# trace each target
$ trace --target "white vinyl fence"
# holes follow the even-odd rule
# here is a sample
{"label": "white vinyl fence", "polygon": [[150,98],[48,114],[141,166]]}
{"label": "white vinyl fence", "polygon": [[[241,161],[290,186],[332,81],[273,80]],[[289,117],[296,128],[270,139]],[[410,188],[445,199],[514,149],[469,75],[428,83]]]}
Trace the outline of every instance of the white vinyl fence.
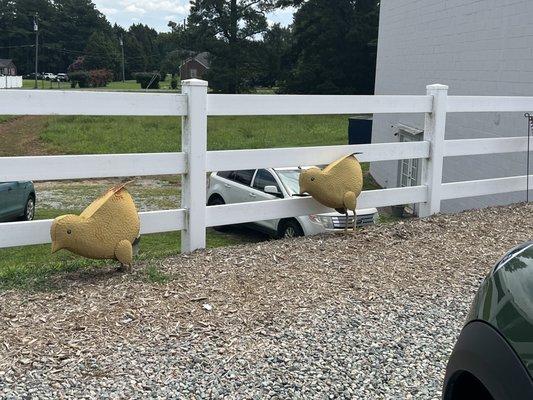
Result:
{"label": "white vinyl fence", "polygon": [[[442,200],[525,190],[528,178],[533,188],[533,175],[442,184],[443,157],[482,154],[524,152],[527,148],[527,137],[461,140],[444,140],[447,112],[533,111],[533,97],[493,97],[447,96],[447,86],[437,85],[428,86],[427,95],[415,96],[305,96],[283,95],[216,95],[207,93],[207,82],[193,79],[183,82],[182,94],[17,90],[0,92],[0,115],[68,115],[171,116],[182,117],[182,153],[17,157],[0,157],[0,181],[30,180],[34,181],[183,174],[181,209],[141,213],[141,232],[145,234],[161,232],[182,231],[182,252],[188,252],[206,247],[205,235],[207,227],[330,212],[311,198],[297,198],[206,207],[206,173],[211,171],[326,164],[351,152],[361,152],[359,159],[364,162],[409,159],[423,159],[422,186],[387,189],[363,192],[358,202],[360,208],[420,203],[420,217],[426,217],[439,212]],[[364,114],[368,113],[425,113],[424,141],[416,142],[296,148],[224,151],[207,151],[207,116],[346,114]],[[0,223],[0,248],[48,243],[51,220],[28,222]]]}
{"label": "white vinyl fence", "polygon": [[1,76],[0,74],[0,89],[22,88],[23,84],[23,81],[22,76]]}

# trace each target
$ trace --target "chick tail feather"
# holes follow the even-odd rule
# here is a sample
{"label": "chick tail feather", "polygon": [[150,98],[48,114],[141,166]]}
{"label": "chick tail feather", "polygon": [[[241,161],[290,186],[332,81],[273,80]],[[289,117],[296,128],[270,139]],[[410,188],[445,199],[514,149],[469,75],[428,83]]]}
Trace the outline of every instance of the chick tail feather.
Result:
{"label": "chick tail feather", "polygon": [[115,186],[108,190],[108,194],[110,192],[117,193],[123,189],[128,185],[134,182],[135,180],[134,179],[124,182],[121,183]]}

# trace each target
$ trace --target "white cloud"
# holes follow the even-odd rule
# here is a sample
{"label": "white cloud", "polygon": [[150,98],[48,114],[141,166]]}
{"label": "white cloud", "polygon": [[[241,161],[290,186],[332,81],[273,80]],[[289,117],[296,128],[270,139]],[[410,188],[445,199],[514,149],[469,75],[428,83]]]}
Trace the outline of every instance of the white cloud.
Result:
{"label": "white cloud", "polygon": [[100,7],[99,10],[100,11],[104,14],[107,15],[113,15],[118,13],[118,10],[115,8]]}
{"label": "white cloud", "polygon": [[[169,31],[167,23],[170,19],[176,22],[183,20],[189,14],[190,10],[189,0],[93,0],[96,6],[108,19],[112,23],[117,23],[126,28],[135,23],[142,23],[152,27],[161,32]],[[273,23],[281,23],[281,25],[286,26],[292,23],[292,15],[295,9],[291,8],[277,10],[267,15],[269,26]]]}
{"label": "white cloud", "polygon": [[181,14],[188,14],[190,9],[190,5],[188,1],[184,0],[164,0],[160,1],[148,0],[122,0],[122,4],[126,6],[132,6],[149,11],[153,11],[170,12]]}
{"label": "white cloud", "polygon": [[125,7],[125,10],[132,13],[141,14],[145,14],[146,12],[146,10],[137,6],[134,4],[130,4]]}

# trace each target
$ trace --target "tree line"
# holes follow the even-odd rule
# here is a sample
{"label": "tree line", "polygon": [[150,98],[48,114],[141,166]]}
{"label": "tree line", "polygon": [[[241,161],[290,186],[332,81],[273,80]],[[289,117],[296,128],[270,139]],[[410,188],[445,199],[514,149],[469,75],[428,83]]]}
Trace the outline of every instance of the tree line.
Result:
{"label": "tree line", "polygon": [[[0,0],[0,58],[12,58],[22,74],[33,73],[35,34],[33,30],[33,17],[38,12],[40,52],[39,56],[40,72],[65,72],[70,69],[110,70],[116,79],[121,78],[122,70],[121,39],[124,47],[126,80],[139,72],[159,72],[163,74],[178,74],[180,65],[187,58],[206,50],[210,55],[210,69],[207,78],[213,91],[229,93],[251,92],[258,87],[275,87],[278,92],[289,93],[330,94],[365,94],[373,92],[379,12],[379,0],[191,0],[190,14],[185,23],[169,22],[170,32],[158,32],[145,24],[134,24],[126,29],[117,25],[111,25],[91,0]],[[285,7],[295,7],[294,23],[287,27],[267,23],[268,12]]]}

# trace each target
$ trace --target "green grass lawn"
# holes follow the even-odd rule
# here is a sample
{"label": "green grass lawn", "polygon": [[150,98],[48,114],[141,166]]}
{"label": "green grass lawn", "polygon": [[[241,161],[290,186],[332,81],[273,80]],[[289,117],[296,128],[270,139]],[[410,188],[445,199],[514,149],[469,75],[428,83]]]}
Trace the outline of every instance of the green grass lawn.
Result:
{"label": "green grass lawn", "polygon": [[[70,82],[54,82],[43,80],[38,80],[38,89],[52,89],[71,90]],[[30,79],[23,79],[23,89],[34,89],[35,85],[35,81]]]}
{"label": "green grass lawn", "polygon": [[9,116],[1,116],[0,114],[0,123],[6,122],[14,118],[15,117]]}
{"label": "green grass lawn", "polygon": [[[124,91],[137,90],[143,90],[140,85],[134,80],[126,80],[125,82],[119,81],[114,81],[109,83],[106,87],[94,89],[95,90],[120,90]],[[38,89],[50,89],[73,90],[80,90],[80,88],[72,89],[69,82],[53,82],[42,80],[38,80]],[[35,85],[35,81],[30,79],[23,79],[23,89],[33,89]],[[171,90],[170,85],[171,79],[168,75],[167,78],[164,82],[160,82],[160,90]],[[87,88],[83,90],[91,90]],[[179,86],[177,90],[180,90]]]}
{"label": "green grass lawn", "polygon": [[[67,117],[50,117],[46,126],[40,136],[51,153],[60,154],[127,153],[144,152],[160,152],[181,151],[181,119],[173,117],[111,117],[69,116]],[[250,117],[225,117],[210,117],[208,121],[208,149],[213,150],[331,145],[347,143],[348,116],[272,116]]]}

